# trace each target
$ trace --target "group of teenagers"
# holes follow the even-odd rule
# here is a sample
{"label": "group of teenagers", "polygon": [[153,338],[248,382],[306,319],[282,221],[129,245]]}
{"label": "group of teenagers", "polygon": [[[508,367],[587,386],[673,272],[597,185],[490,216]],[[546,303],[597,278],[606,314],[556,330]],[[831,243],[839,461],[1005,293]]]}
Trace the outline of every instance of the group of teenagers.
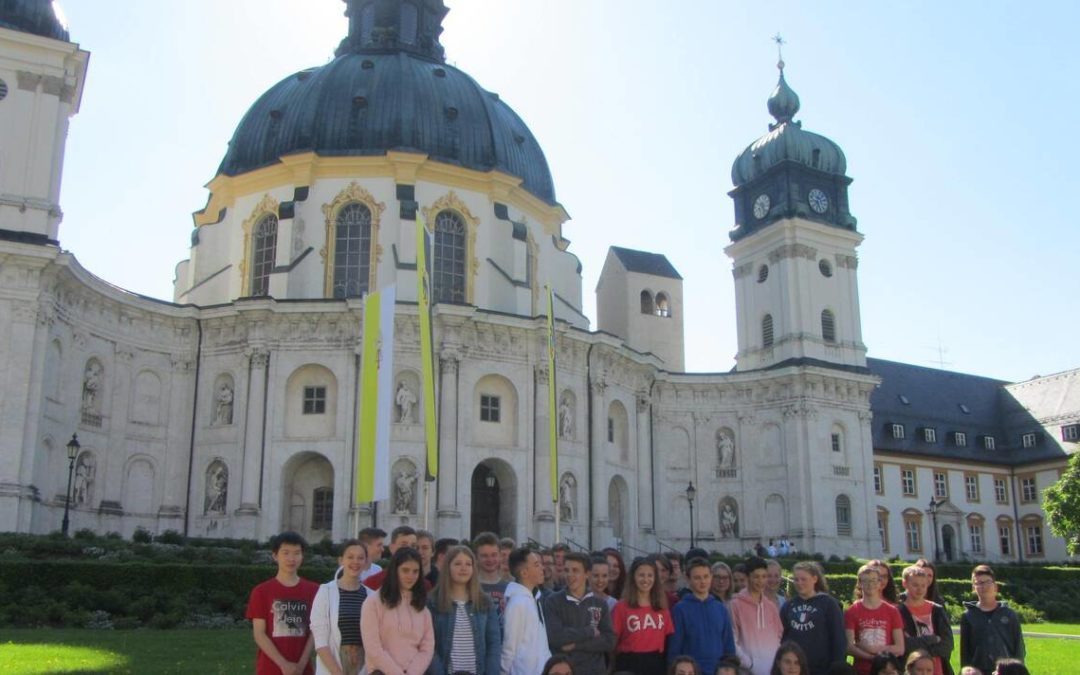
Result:
{"label": "group of teenagers", "polygon": [[[949,663],[953,645],[952,629],[936,588],[933,566],[924,560],[902,571],[904,593],[898,594],[889,566],[879,560],[860,567],[854,602],[845,612],[829,592],[821,565],[809,560],[794,564],[790,598],[779,592],[783,575],[779,563],[755,556],[731,567],[722,562],[710,563],[704,550],[635,558],[628,567],[615,548],[587,555],[557,544],[550,549],[516,547],[513,541],[485,532],[470,542],[436,538],[430,533],[402,525],[390,534],[388,561],[383,569],[385,531],[369,527],[340,546],[338,571],[322,586],[298,576],[306,544],[299,534],[284,531],[270,541],[277,575],[253,588],[246,613],[257,645],[256,673],[295,675],[798,675],[955,675]],[[998,600],[993,571],[983,564],[973,571],[973,587],[979,601],[968,604],[961,625],[961,675],[1025,675],[1023,641],[1016,615]]]}

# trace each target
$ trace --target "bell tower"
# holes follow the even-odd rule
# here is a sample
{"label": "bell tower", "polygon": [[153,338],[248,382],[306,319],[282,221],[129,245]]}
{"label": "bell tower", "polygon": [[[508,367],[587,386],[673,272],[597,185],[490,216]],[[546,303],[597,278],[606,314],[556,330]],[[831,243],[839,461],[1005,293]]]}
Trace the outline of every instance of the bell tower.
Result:
{"label": "bell tower", "polygon": [[819,365],[866,369],[865,346],[862,341],[858,291],[856,249],[863,239],[850,212],[847,193],[846,158],[838,145],[826,137],[807,131],[794,118],[800,108],[799,98],[785,80],[783,60],[779,61],[780,78],[768,101],[768,109],[774,120],[765,134],[740,153],[732,168],[735,223],[726,252],[732,258],[735,281],[738,340],[737,370],[752,370],[788,365]]}
{"label": "bell tower", "polygon": [[47,0],[15,0],[4,4],[4,13],[0,17],[0,239],[39,244],[57,244],[61,213],[59,202],[62,167],[69,120],[78,112],[89,55],[69,40],[68,32],[56,15],[52,3]]}

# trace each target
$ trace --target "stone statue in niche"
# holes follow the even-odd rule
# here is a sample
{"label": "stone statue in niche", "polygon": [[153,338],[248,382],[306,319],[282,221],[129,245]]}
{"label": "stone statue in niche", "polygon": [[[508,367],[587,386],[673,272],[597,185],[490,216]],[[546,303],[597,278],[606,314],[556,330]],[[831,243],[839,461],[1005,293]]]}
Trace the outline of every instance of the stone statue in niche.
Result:
{"label": "stone statue in niche", "polygon": [[227,467],[219,462],[215,462],[210,468],[206,477],[204,509],[204,515],[214,513],[224,515],[226,511],[228,483],[228,472]]}
{"label": "stone statue in niche", "polygon": [[76,505],[90,505],[93,500],[93,490],[96,472],[96,463],[92,455],[88,453],[82,453],[76,463],[73,491],[73,500]]}
{"label": "stone statue in niche", "polygon": [[735,444],[730,432],[723,430],[718,433],[717,441],[717,445],[719,465],[720,469],[729,469],[734,468],[735,454]]}
{"label": "stone statue in niche", "polygon": [[562,438],[571,438],[573,434],[573,412],[569,401],[567,397],[563,397],[558,408],[558,424],[559,436]]}
{"label": "stone statue in niche", "polygon": [[720,534],[721,538],[734,538],[738,536],[738,527],[737,516],[734,506],[729,502],[725,502],[721,510],[720,523]]}
{"label": "stone statue in niche", "polygon": [[415,513],[415,486],[418,479],[418,474],[414,471],[401,470],[395,479],[394,490],[394,513]]}
{"label": "stone statue in niche", "polygon": [[575,486],[575,481],[572,475],[567,474],[561,481],[559,487],[559,498],[560,520],[564,522],[570,522],[574,520],[575,512],[575,506],[573,496],[573,490]]}
{"label": "stone statue in niche", "polygon": [[84,376],[82,395],[82,411],[93,414],[98,414],[100,411],[100,399],[99,395],[100,391],[102,375],[102,366],[95,359],[87,363]]}
{"label": "stone statue in niche", "polygon": [[398,408],[398,422],[404,424],[413,422],[413,410],[417,400],[416,396],[405,382],[400,382],[395,395],[395,401]]}
{"label": "stone statue in niche", "polygon": [[222,383],[216,394],[216,401],[214,418],[213,423],[216,425],[228,425],[232,424],[233,418],[233,405],[234,395],[233,388],[227,383]]}

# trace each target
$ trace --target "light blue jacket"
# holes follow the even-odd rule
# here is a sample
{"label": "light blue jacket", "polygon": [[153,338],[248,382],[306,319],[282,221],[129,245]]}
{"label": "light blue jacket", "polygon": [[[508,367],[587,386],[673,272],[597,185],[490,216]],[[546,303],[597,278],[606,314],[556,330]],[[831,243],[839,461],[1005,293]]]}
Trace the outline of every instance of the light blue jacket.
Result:
{"label": "light blue jacket", "polygon": [[[494,604],[490,604],[487,610],[480,610],[470,602],[466,604],[466,610],[470,617],[472,626],[477,666],[477,675],[499,675],[500,661],[502,643],[501,629],[497,608]],[[433,602],[429,602],[435,636],[435,652],[430,666],[427,671],[427,675],[450,675],[449,667],[455,626],[456,608],[444,613],[437,610]]]}

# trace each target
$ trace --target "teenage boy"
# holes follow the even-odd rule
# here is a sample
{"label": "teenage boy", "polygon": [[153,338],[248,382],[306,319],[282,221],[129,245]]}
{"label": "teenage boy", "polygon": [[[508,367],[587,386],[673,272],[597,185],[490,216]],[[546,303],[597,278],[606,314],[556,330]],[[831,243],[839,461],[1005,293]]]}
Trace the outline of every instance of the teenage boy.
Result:
{"label": "teenage boy", "polygon": [[918,649],[928,652],[934,659],[934,675],[953,675],[950,659],[954,642],[949,618],[943,607],[927,599],[927,593],[930,582],[929,571],[923,567],[915,565],[903,569],[902,582],[906,592],[905,600],[898,607],[904,624],[905,650],[910,653]]}
{"label": "teenage boy", "polygon": [[[417,549],[417,543],[418,539],[416,530],[409,526],[403,525],[395,528],[391,534],[391,542],[389,548],[389,553],[391,558],[397,550],[405,548]],[[379,573],[371,575],[363,580],[364,585],[373,590],[380,590],[386,575],[386,571],[382,569]],[[427,590],[431,589],[430,581],[424,580]]]}
{"label": "teenage boy", "polygon": [[542,586],[542,590],[545,594],[554,590],[555,567],[554,554],[550,549],[543,549],[540,552],[544,569],[544,581]]}
{"label": "teenage boy", "polygon": [[719,662],[723,659],[735,656],[736,652],[730,617],[724,605],[710,593],[712,577],[709,564],[704,558],[695,558],[687,563],[686,572],[691,592],[671,609],[674,631],[667,641],[667,658],[669,665],[679,656],[687,655],[693,657],[699,665],[702,673],[714,673]]}
{"label": "teenage boy", "polygon": [[481,588],[490,598],[498,610],[500,617],[504,613],[506,602],[506,590],[509,582],[504,579],[500,571],[500,560],[499,541],[496,534],[489,532],[484,532],[477,535],[473,541],[473,549],[477,558],[478,572],[478,578]]}
{"label": "teenage boy", "polygon": [[565,556],[570,550],[569,545],[564,543],[557,543],[552,546],[552,551],[554,558],[554,569],[553,590],[562,590],[565,586]]}
{"label": "teenage boy", "polygon": [[439,575],[442,571],[446,556],[450,548],[459,545],[458,540],[451,538],[441,538],[436,541],[434,549],[434,557],[432,567],[432,571],[427,578],[434,586],[437,582]]}
{"label": "teenage boy", "polygon": [[566,553],[564,563],[567,585],[565,590],[548,595],[543,602],[543,606],[549,645],[553,652],[566,654],[569,658],[575,675],[602,675],[607,672],[606,655],[614,649],[616,640],[607,603],[590,592],[588,588],[591,561],[584,553]]}
{"label": "teenage boy", "polygon": [[435,583],[429,579],[434,569],[435,536],[429,531],[417,529],[416,534],[417,538],[416,547],[420,554],[422,563],[421,570],[421,574],[423,578],[428,579],[430,583]]}
{"label": "teenage boy", "polygon": [[384,540],[387,534],[384,530],[374,527],[369,527],[361,530],[358,535],[359,541],[364,545],[367,555],[367,568],[362,571],[359,578],[363,582],[369,577],[377,574],[383,570],[377,561],[382,559],[384,544]]}
{"label": "teenage boy", "polygon": [[745,562],[749,585],[733,597],[729,605],[736,651],[742,666],[755,675],[769,675],[776,652],[780,645],[783,629],[778,606],[767,594],[768,568],[766,561],[757,557],[752,557]]}
{"label": "teenage boy", "polygon": [[551,656],[544,624],[544,616],[535,596],[536,589],[543,582],[544,572],[539,554],[528,548],[522,547],[512,552],[509,559],[510,570],[515,580],[506,585],[506,605],[503,617],[503,638],[500,671],[501,675],[541,675],[546,662]]}
{"label": "teenage boy", "polygon": [[509,571],[509,567],[508,562],[510,553],[516,548],[516,543],[512,538],[504,537],[499,540],[500,568],[500,573],[503,579],[509,581],[512,577]]}
{"label": "teenage boy", "polygon": [[998,588],[993,570],[987,564],[974,567],[972,575],[973,589],[977,597],[977,602],[964,602],[966,610],[960,620],[960,662],[962,666],[973,666],[986,673],[992,672],[997,661],[1002,658],[1024,659],[1026,651],[1019,620],[1014,611],[998,600]]}
{"label": "teenage boy", "polygon": [[306,544],[300,535],[294,532],[283,532],[271,539],[272,558],[277,565],[277,576],[256,586],[251,593],[245,616],[252,622],[253,636],[258,649],[256,675],[310,675],[314,672],[310,660],[313,649],[313,642],[310,630],[310,613],[313,600],[319,588],[318,584],[297,576]]}
{"label": "teenage boy", "polygon": [[863,597],[854,603],[845,613],[845,630],[848,646],[848,653],[854,657],[854,665],[859,675],[869,675],[873,659],[879,654],[889,653],[901,658],[905,652],[903,622],[898,609],[882,599],[880,578],[876,567],[864,565],[858,570],[857,581]]}

